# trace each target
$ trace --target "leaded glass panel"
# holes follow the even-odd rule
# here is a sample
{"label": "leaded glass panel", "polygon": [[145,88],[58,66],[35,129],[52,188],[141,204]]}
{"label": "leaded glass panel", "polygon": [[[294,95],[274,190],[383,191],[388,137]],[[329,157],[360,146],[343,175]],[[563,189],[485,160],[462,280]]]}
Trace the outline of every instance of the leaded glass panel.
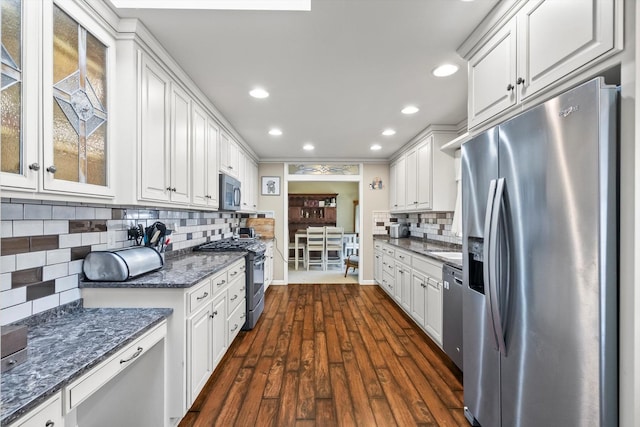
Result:
{"label": "leaded glass panel", "polygon": [[2,43],[1,62],[1,85],[0,100],[1,114],[0,118],[1,128],[1,162],[0,171],[18,174],[22,173],[22,83],[22,72],[21,68],[22,58],[22,0],[1,0],[1,39]]}
{"label": "leaded glass panel", "polygon": [[106,156],[107,124],[106,98],[107,88],[106,77],[107,47],[59,8],[54,8],[54,92],[54,122],[53,126],[54,160],[57,169],[56,178],[65,180],[104,186],[106,182]]}
{"label": "leaded glass panel", "polygon": [[289,174],[292,175],[357,175],[360,173],[358,164],[289,164]]}

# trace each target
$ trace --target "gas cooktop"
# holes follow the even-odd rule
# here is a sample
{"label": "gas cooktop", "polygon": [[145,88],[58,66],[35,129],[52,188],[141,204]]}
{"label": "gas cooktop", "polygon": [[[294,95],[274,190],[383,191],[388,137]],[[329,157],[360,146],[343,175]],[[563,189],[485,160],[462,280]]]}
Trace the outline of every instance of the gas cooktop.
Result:
{"label": "gas cooktop", "polygon": [[243,238],[239,239],[227,239],[214,241],[200,245],[193,250],[195,251],[245,251],[257,254],[263,254],[266,249],[266,245],[255,238]]}

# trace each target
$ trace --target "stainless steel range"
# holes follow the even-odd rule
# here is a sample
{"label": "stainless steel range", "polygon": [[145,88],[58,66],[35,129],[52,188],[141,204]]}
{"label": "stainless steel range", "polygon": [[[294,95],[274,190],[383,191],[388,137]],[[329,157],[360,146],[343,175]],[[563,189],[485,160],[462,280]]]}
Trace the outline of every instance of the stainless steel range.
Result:
{"label": "stainless steel range", "polygon": [[266,245],[255,238],[244,238],[242,239],[226,239],[212,242],[201,245],[195,248],[194,251],[209,251],[213,252],[232,251],[243,251],[248,253],[245,258],[246,266],[246,303],[247,319],[242,328],[244,330],[249,330],[253,329],[264,309],[264,266]]}

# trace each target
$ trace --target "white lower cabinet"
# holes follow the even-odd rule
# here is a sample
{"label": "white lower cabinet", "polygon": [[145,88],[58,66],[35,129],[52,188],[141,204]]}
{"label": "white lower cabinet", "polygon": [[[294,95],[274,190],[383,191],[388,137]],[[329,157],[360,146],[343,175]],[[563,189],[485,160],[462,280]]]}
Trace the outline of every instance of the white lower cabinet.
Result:
{"label": "white lower cabinet", "polygon": [[62,403],[61,392],[58,392],[52,397],[31,411],[16,422],[10,425],[10,427],[47,427],[64,426],[62,415]]}
{"label": "white lower cabinet", "polygon": [[436,341],[441,347],[442,343],[442,309],[443,305],[442,300],[442,285],[441,281],[428,277],[427,294],[426,298],[427,302],[425,325],[427,331]]}
{"label": "white lower cabinet", "polygon": [[209,304],[188,320],[188,349],[190,354],[188,378],[189,400],[194,400],[207,381],[213,370],[212,344],[213,342],[213,314],[212,305]]}
{"label": "white lower cabinet", "polygon": [[442,290],[442,269],[443,263],[429,257],[407,252],[387,243],[375,242],[376,254],[374,268],[380,275],[380,280],[375,279],[379,285],[438,345],[442,347],[442,323],[443,313]]}
{"label": "white lower cabinet", "polygon": [[[82,288],[82,294],[85,307],[164,307],[173,309],[173,314],[168,319],[166,355],[167,362],[167,384],[166,403],[168,420],[167,425],[176,425],[187,411],[227,350],[244,323],[246,316],[245,291],[245,260],[241,258],[223,270],[189,288]],[[230,302],[230,296],[235,298]]]}

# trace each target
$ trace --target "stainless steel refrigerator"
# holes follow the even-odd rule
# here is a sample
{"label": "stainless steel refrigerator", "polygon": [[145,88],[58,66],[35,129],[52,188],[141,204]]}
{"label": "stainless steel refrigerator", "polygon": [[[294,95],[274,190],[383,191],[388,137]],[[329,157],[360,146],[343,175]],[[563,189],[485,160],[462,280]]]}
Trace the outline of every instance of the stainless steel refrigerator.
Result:
{"label": "stainless steel refrigerator", "polygon": [[485,427],[617,426],[617,146],[617,90],[597,78],[525,112],[475,137],[462,146],[463,283],[464,404],[466,418]]}

